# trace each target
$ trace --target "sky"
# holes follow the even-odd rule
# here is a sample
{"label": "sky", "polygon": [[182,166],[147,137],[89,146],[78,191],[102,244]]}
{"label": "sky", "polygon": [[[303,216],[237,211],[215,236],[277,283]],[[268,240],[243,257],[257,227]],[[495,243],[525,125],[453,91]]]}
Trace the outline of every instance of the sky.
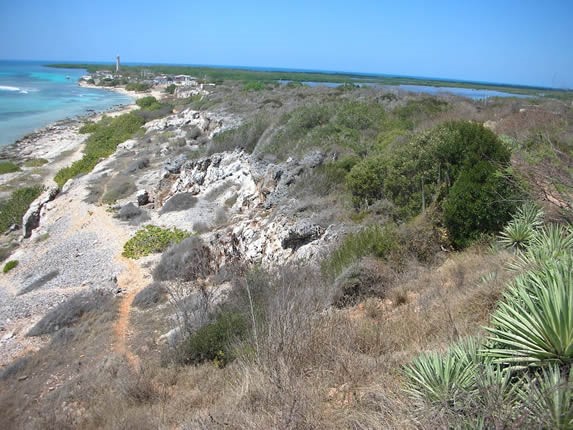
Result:
{"label": "sky", "polygon": [[113,62],[118,54],[124,62],[245,66],[375,73],[568,88],[573,88],[573,0],[480,0],[391,1],[381,0],[279,1],[221,0],[216,1],[174,0],[100,0],[89,2],[74,0],[0,0],[0,59]]}

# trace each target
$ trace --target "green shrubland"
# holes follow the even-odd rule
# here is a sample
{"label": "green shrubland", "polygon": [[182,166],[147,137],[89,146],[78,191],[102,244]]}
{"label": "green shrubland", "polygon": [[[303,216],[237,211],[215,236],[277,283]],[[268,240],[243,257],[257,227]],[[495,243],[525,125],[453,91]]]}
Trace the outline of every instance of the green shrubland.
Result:
{"label": "green shrubland", "polygon": [[5,232],[12,224],[21,225],[22,218],[28,209],[30,205],[42,192],[42,187],[38,186],[31,187],[21,188],[13,192],[8,200],[0,202],[0,231]]}
{"label": "green shrubland", "polygon": [[114,118],[104,117],[98,124],[89,123],[83,126],[80,132],[87,133],[92,133],[86,140],[83,157],[69,166],[59,170],[53,180],[61,187],[70,179],[82,174],[89,173],[101,160],[113,154],[119,144],[132,137],[141,127],[145,122],[142,117],[134,113],[127,113]]}

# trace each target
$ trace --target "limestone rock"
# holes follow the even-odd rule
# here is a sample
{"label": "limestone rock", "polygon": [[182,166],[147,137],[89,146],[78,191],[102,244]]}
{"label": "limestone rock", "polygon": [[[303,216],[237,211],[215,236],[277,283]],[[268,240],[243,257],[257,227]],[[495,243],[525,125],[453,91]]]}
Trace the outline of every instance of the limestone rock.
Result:
{"label": "limestone rock", "polygon": [[23,237],[28,239],[31,235],[33,230],[39,226],[42,213],[42,210],[47,203],[55,199],[55,198],[59,192],[59,188],[55,186],[47,189],[31,204],[28,210],[23,217],[22,223],[23,229]]}
{"label": "limestone rock", "polygon": [[312,223],[307,220],[304,220],[297,223],[288,230],[284,238],[282,239],[281,244],[283,248],[289,248],[296,250],[302,246],[318,239],[324,234],[324,228],[318,225]]}

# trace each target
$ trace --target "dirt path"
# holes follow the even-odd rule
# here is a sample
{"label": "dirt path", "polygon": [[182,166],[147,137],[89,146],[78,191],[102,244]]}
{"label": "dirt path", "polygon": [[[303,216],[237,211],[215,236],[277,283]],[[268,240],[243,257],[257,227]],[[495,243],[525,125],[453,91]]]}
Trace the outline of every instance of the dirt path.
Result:
{"label": "dirt path", "polygon": [[139,371],[140,367],[140,361],[138,356],[131,351],[128,344],[128,340],[130,323],[130,315],[133,301],[135,296],[147,283],[142,269],[137,263],[124,257],[120,257],[125,267],[118,278],[118,287],[126,292],[122,298],[119,307],[118,318],[114,327],[114,339],[113,344],[115,352],[125,356],[133,370]]}

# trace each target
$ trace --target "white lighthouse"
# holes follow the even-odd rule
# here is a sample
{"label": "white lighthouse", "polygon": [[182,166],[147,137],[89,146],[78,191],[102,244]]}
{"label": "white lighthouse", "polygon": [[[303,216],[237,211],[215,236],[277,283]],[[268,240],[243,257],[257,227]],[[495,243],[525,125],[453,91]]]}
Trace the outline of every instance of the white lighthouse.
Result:
{"label": "white lighthouse", "polygon": [[119,73],[120,67],[120,56],[118,56],[120,55],[116,56],[116,73]]}

